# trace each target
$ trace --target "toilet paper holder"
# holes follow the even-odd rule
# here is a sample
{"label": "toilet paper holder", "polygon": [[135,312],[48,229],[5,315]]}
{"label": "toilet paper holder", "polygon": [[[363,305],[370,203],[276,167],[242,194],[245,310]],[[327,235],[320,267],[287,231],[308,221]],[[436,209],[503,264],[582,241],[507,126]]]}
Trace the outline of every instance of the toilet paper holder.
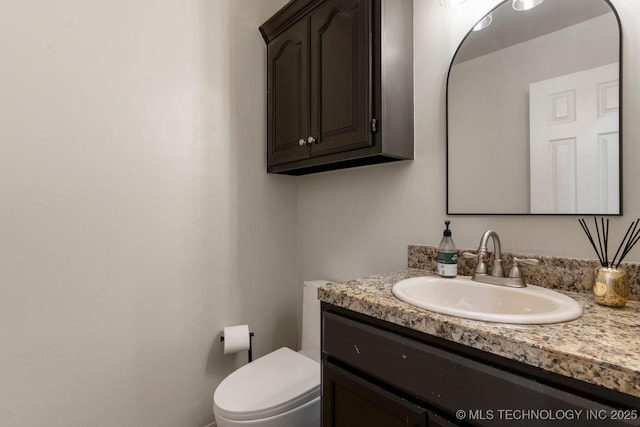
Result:
{"label": "toilet paper holder", "polygon": [[[249,334],[249,341],[248,358],[248,362],[251,363],[252,361],[252,339],[255,333],[251,332]],[[221,335],[220,338],[220,342],[224,342],[224,335]]]}

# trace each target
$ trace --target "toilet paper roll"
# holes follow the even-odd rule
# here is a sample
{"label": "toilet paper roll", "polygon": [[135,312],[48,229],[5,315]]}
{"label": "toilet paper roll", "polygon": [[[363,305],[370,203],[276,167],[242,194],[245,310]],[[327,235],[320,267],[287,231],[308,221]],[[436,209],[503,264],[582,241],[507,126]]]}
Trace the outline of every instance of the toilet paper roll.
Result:
{"label": "toilet paper roll", "polygon": [[224,354],[231,354],[249,350],[250,346],[250,334],[248,325],[244,324],[245,325],[240,325],[224,327]]}

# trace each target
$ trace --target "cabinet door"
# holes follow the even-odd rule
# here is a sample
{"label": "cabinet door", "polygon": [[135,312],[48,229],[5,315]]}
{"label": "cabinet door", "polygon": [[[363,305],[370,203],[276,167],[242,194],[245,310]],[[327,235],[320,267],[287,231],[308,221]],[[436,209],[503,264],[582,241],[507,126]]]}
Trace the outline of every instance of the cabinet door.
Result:
{"label": "cabinet door", "polygon": [[373,142],[371,131],[372,107],[371,89],[372,85],[371,52],[372,0],[326,0],[312,13],[311,22],[311,128],[316,141],[311,147],[311,155],[324,155],[342,151],[370,146]]}
{"label": "cabinet door", "polygon": [[327,362],[323,362],[322,371],[322,427],[425,427],[427,423],[427,414],[426,410],[391,393],[365,380]]}
{"label": "cabinet door", "polygon": [[[268,45],[267,62],[267,99],[268,104],[267,111],[268,134],[267,138],[268,158],[268,166],[286,163],[309,157],[309,149],[306,141],[310,135],[309,116],[309,56],[308,19],[303,19],[284,32]],[[306,142],[303,146],[299,144],[300,139]]]}

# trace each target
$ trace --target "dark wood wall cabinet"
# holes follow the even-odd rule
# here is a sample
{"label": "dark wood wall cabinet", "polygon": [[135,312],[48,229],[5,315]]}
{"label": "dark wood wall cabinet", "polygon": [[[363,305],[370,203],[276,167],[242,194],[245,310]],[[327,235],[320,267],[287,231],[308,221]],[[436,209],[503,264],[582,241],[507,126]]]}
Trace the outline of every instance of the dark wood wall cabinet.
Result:
{"label": "dark wood wall cabinet", "polygon": [[413,2],[409,0],[292,0],[259,28],[267,46],[267,172],[297,175],[413,158]]}
{"label": "dark wood wall cabinet", "polygon": [[639,426],[640,399],[533,367],[343,309],[324,303],[322,309],[322,427],[412,427],[431,426],[446,427],[474,425],[479,426]]}

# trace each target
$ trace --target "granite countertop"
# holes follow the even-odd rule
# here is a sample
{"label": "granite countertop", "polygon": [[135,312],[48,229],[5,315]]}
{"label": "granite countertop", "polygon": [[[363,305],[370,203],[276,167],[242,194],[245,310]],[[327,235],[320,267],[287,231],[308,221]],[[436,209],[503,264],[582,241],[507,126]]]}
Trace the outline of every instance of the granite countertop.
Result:
{"label": "granite countertop", "polygon": [[378,275],[346,282],[328,284],[319,289],[318,297],[322,301],[376,318],[544,369],[548,371],[571,377],[631,395],[640,397],[640,301],[629,301],[624,308],[609,308],[594,303],[591,295],[583,293],[562,292],[578,301],[583,307],[583,317],[569,322],[544,325],[524,325],[502,324],[471,320],[440,314],[416,307],[401,301],[392,295],[391,289],[394,284],[403,279],[434,274],[424,270],[411,269],[403,271]]}

